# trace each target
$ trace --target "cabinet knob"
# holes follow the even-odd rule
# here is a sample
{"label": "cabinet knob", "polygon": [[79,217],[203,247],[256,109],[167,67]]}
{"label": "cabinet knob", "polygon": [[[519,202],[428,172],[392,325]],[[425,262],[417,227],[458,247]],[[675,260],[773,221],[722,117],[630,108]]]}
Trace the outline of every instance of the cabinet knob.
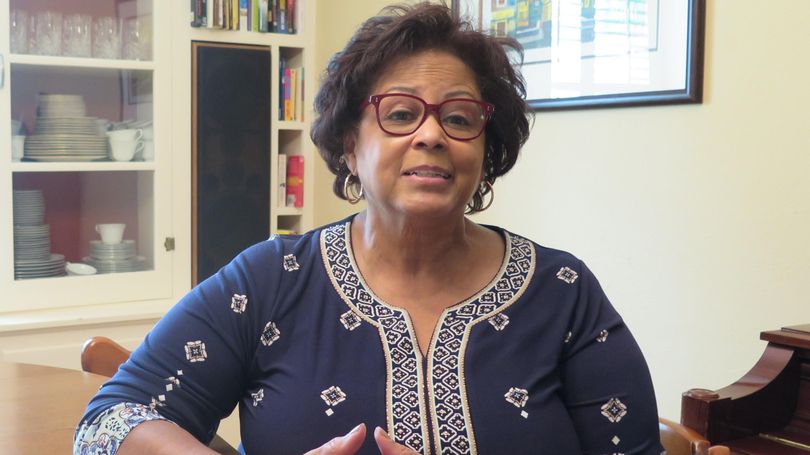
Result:
{"label": "cabinet knob", "polygon": [[167,252],[169,251],[173,251],[175,248],[175,238],[173,237],[166,237],[164,243],[164,247]]}

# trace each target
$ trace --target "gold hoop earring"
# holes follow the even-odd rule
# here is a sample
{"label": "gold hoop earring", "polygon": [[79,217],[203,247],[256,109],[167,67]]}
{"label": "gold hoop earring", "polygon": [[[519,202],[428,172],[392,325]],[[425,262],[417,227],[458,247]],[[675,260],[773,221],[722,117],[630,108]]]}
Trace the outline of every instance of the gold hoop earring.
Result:
{"label": "gold hoop earring", "polygon": [[492,184],[492,183],[487,180],[483,180],[485,181],[483,182],[488,188],[490,196],[490,199],[488,203],[480,209],[480,211],[484,211],[488,209],[492,204],[494,200],[494,188]]}
{"label": "gold hoop earring", "polygon": [[360,184],[360,189],[359,193],[355,193],[352,191],[350,196],[350,187],[352,186],[350,182],[351,178],[353,175],[349,173],[344,181],[343,189],[343,193],[345,198],[349,203],[353,205],[358,203],[363,197],[363,187],[361,182]]}
{"label": "gold hoop earring", "polygon": [[494,200],[494,188],[491,182],[485,180],[480,183],[477,193],[482,194],[482,199],[484,191],[483,191],[482,187],[488,187],[488,191],[487,191],[490,195],[490,199],[488,203],[480,209],[476,210],[473,205],[473,201],[468,202],[467,207],[465,214],[471,214],[485,211],[487,209],[491,206]]}

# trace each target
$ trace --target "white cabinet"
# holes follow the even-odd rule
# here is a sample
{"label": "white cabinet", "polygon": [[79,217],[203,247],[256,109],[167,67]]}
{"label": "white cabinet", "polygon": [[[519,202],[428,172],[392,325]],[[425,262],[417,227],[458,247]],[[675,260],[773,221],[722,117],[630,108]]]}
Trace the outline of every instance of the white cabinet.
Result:
{"label": "white cabinet", "polygon": [[[316,156],[308,134],[313,114],[310,108],[317,80],[314,74],[314,1],[298,1],[298,33],[293,35],[191,28],[188,2],[160,2],[153,0],[0,0],[0,153],[0,332],[0,336],[53,327],[79,327],[90,324],[112,325],[157,319],[191,287],[192,180],[191,175],[191,41],[207,41],[268,46],[271,50],[273,75],[270,82],[274,96],[280,92],[279,61],[306,68],[303,121],[279,121],[278,103],[266,107],[270,111],[271,215],[269,235],[283,229],[302,232],[312,227],[313,172]],[[277,164],[279,154],[305,156],[304,206],[298,209],[279,205]],[[131,160],[126,160],[126,137],[123,146],[124,161],[114,160],[104,129],[141,130],[143,144]],[[98,242],[97,224],[125,223],[124,242],[111,247]],[[43,276],[61,273],[61,256],[66,261],[96,264],[99,273],[87,276]],[[26,135],[22,161],[12,158],[17,135]]]}
{"label": "white cabinet", "polygon": [[[124,1],[2,0],[0,4],[0,29],[9,31],[0,38],[4,80],[0,93],[0,149],[6,152],[0,159],[0,287],[3,291],[0,314],[86,305],[172,298],[175,254],[163,246],[173,235],[171,196],[173,189],[171,146],[171,53],[167,47],[152,44],[170,41],[168,12],[154,7],[151,0]],[[125,223],[124,242],[108,245],[99,242],[96,224]],[[64,276],[63,261],[93,264],[98,273],[90,276]],[[116,139],[108,140],[106,130],[118,129]]]}

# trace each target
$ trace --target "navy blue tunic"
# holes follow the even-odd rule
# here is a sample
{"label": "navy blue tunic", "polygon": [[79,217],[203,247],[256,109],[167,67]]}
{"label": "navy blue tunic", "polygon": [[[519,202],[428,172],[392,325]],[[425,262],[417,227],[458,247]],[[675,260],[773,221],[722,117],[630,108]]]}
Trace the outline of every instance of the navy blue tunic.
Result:
{"label": "navy blue tunic", "polygon": [[[145,404],[205,442],[212,438],[219,422],[239,404],[242,441],[248,454],[302,454],[364,422],[370,430],[380,425],[397,441],[425,454],[660,454],[656,405],[648,368],[633,337],[584,263],[567,253],[543,247],[505,230],[491,227],[503,236],[508,250],[497,277],[476,295],[443,311],[425,357],[420,353],[408,312],[380,300],[364,282],[351,253],[350,218],[300,236],[272,238],[250,248],[183,298],[153,329],[132,356],[89,404],[85,422],[122,402]],[[359,453],[378,453],[370,431]]]}

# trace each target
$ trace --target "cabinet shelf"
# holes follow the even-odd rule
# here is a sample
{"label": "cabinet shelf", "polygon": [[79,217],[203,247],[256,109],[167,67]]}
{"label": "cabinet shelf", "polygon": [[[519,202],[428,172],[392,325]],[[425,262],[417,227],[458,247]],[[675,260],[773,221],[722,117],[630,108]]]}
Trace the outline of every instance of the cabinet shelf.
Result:
{"label": "cabinet shelf", "polygon": [[305,122],[299,121],[277,121],[277,126],[278,130],[301,131],[305,128],[306,125]]}
{"label": "cabinet shelf", "polygon": [[32,55],[24,54],[11,54],[9,57],[9,64],[19,64],[37,66],[44,66],[74,68],[88,68],[107,69],[130,70],[154,70],[155,66],[152,61],[143,61],[112,59],[82,58],[73,57],[53,56]]}
{"label": "cabinet shelf", "polygon": [[275,214],[279,216],[301,216],[304,212],[304,208],[288,207],[277,207],[275,210]]}
{"label": "cabinet shelf", "polygon": [[24,162],[12,163],[11,168],[12,172],[16,173],[35,172],[83,172],[106,171],[153,171],[157,168],[154,162],[114,162],[109,162]]}
{"label": "cabinet shelf", "polygon": [[235,43],[253,45],[272,45],[278,47],[304,47],[304,38],[299,34],[268,33],[202,28],[192,28],[190,32],[191,40],[200,41]]}

